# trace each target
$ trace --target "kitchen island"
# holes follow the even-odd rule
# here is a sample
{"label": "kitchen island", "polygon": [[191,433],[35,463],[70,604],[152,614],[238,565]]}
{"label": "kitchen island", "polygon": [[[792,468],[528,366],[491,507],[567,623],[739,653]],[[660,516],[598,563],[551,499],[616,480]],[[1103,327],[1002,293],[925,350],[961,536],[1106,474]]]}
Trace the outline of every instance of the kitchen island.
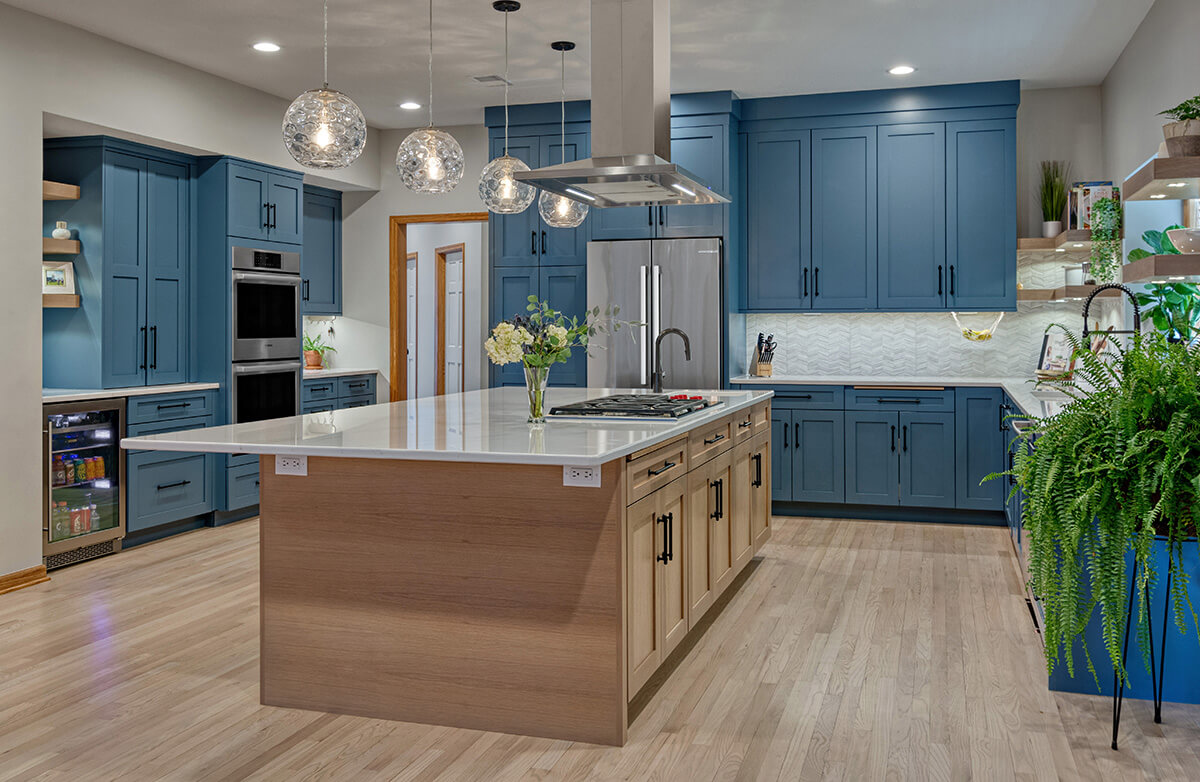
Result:
{"label": "kitchen island", "polygon": [[[770,536],[770,395],[768,390],[698,392],[721,403],[674,421],[552,420],[537,428],[527,424],[525,389],[504,388],[124,440],[127,449],[260,454],[261,699],[264,704],[616,745],[625,743],[631,701]],[[551,389],[549,405],[567,404],[627,390]]]}

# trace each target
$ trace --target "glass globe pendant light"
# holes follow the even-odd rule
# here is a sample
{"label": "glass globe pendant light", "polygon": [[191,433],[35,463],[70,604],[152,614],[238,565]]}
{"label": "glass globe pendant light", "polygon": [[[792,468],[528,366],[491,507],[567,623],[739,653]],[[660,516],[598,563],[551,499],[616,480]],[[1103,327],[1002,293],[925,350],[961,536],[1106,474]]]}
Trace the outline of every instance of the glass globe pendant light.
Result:
{"label": "glass globe pendant light", "polygon": [[479,183],[479,195],[489,211],[499,214],[515,214],[525,211],[532,203],[538,191],[530,184],[513,179],[514,172],[530,170],[528,165],[519,159],[508,155],[508,100],[509,78],[508,35],[508,14],[520,9],[520,3],[515,0],[495,0],[492,8],[505,14],[505,45],[504,96],[505,121],[504,154],[490,161],[481,172]]}
{"label": "glass globe pendant light", "polygon": [[324,61],[323,88],[306,91],[293,101],[286,111],[282,126],[283,140],[290,155],[303,166],[316,169],[338,169],[347,167],[360,156],[365,146],[367,132],[365,118],[358,106],[346,94],[328,87],[328,0],[323,3],[324,28],[323,37]]}
{"label": "glass globe pendant light", "polygon": [[464,158],[462,148],[452,135],[435,127],[433,123],[433,0],[429,1],[429,126],[412,132],[399,146],[396,156],[396,168],[405,186],[414,192],[429,193],[445,193],[454,189],[462,178],[464,169]]}
{"label": "glass globe pendant light", "polygon": [[[589,206],[579,201],[543,190],[538,199],[539,214],[548,226],[561,228],[573,228],[579,226],[587,216]],[[560,148],[563,157],[560,162],[565,163],[565,52],[575,49],[575,43],[567,41],[557,41],[551,44],[551,48],[561,53],[561,103]]]}

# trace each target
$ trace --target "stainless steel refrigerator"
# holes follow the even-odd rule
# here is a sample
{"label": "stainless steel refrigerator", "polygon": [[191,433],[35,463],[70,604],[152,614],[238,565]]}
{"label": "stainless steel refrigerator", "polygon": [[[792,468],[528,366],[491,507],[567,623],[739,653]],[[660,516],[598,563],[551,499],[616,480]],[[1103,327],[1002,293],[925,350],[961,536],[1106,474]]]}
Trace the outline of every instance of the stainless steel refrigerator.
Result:
{"label": "stainless steel refrigerator", "polygon": [[596,337],[588,359],[588,386],[650,388],[655,365],[654,338],[667,328],[680,329],[690,337],[691,361],[685,360],[684,346],[677,335],[667,335],[662,342],[663,389],[721,389],[724,344],[722,270],[722,241],[716,238],[672,239],[589,242],[587,260],[588,300],[602,307],[609,304],[620,306],[619,319],[645,323],[630,334],[623,329],[615,334]]}

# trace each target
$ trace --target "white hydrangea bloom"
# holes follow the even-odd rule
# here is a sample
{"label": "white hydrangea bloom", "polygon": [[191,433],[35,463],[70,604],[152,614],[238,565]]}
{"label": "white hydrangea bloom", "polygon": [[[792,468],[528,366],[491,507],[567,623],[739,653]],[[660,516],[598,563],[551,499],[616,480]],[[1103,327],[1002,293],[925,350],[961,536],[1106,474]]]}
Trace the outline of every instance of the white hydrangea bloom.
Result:
{"label": "white hydrangea bloom", "polygon": [[555,345],[560,348],[565,347],[567,342],[567,329],[558,325],[551,325],[547,327],[547,334],[555,340]]}
{"label": "white hydrangea bloom", "polygon": [[485,341],[485,350],[491,361],[498,365],[513,363],[522,361],[524,352],[521,345],[532,343],[532,337],[527,330],[516,328],[508,322],[500,322],[492,331],[492,336]]}

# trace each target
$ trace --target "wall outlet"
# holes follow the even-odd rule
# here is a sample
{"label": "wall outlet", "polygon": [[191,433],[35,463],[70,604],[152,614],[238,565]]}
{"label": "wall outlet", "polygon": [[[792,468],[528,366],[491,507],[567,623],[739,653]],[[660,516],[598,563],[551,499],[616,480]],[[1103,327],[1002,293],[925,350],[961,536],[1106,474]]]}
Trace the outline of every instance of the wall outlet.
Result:
{"label": "wall outlet", "polygon": [[563,471],[563,486],[588,487],[601,487],[601,472],[599,467],[590,467],[564,466]]}
{"label": "wall outlet", "polygon": [[276,455],[275,462],[275,474],[280,475],[307,476],[307,456],[281,455]]}

